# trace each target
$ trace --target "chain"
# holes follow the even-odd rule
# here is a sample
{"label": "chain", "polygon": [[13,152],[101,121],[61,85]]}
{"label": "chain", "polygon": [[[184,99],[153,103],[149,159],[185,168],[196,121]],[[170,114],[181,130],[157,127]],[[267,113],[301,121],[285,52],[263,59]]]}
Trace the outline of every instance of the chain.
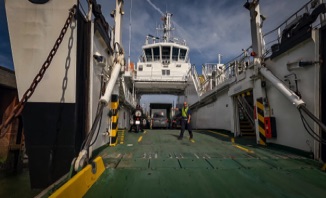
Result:
{"label": "chain", "polygon": [[24,106],[30,97],[31,97],[35,90],[38,84],[42,79],[46,71],[50,65],[54,56],[56,53],[63,39],[70,24],[71,24],[72,18],[75,15],[77,6],[75,4],[69,11],[69,15],[66,21],[64,26],[61,31],[59,36],[56,41],[45,62],[43,64],[39,72],[34,79],[32,83],[25,93],[20,101],[14,108],[2,125],[0,125],[0,138],[4,137],[7,131],[8,125],[12,123],[13,120],[19,116],[24,108]]}

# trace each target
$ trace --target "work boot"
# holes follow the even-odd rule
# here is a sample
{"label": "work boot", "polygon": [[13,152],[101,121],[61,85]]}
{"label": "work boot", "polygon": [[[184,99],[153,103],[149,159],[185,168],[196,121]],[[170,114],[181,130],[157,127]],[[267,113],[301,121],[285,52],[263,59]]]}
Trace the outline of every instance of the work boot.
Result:
{"label": "work boot", "polygon": [[193,143],[195,143],[195,140],[193,138],[189,138],[189,142],[190,141]]}

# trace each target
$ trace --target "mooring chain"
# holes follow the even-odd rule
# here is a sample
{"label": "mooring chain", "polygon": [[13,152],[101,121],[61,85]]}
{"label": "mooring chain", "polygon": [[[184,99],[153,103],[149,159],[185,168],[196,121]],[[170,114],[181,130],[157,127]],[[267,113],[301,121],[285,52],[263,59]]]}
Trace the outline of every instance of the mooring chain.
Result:
{"label": "mooring chain", "polygon": [[15,106],[13,110],[9,115],[7,119],[0,126],[0,138],[4,137],[7,131],[6,128],[7,130],[8,125],[12,123],[13,120],[19,116],[24,108],[25,104],[32,95],[34,92],[39,82],[40,82],[51,63],[53,58],[57,51],[65,35],[70,24],[71,24],[72,18],[75,15],[77,6],[75,4],[69,11],[69,15],[66,21],[64,26],[61,31],[59,36],[55,43],[46,60],[43,64],[38,74],[37,74],[29,88],[24,94],[22,98],[19,103]]}

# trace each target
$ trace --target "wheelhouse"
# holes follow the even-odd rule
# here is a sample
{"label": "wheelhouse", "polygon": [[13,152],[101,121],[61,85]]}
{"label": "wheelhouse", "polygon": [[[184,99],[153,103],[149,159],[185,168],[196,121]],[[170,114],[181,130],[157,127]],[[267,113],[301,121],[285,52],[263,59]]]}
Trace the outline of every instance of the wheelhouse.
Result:
{"label": "wheelhouse", "polygon": [[139,62],[158,62],[162,63],[181,62],[185,63],[189,61],[188,56],[188,49],[186,46],[182,46],[178,44],[166,44],[162,44],[148,45],[143,47],[143,54],[141,57],[141,61]]}

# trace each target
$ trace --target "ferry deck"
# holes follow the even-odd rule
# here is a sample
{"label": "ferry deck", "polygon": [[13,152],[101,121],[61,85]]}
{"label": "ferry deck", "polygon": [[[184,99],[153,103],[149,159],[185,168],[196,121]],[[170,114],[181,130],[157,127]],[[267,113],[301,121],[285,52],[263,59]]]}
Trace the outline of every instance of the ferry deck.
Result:
{"label": "ferry deck", "polygon": [[[88,191],[83,197],[206,197],[324,197],[326,190],[326,173],[321,171],[322,165],[311,158],[310,154],[297,151],[284,149],[273,145],[265,146],[256,145],[254,138],[248,137],[233,138],[227,131],[211,130],[194,130],[195,143],[190,142],[187,130],[183,139],[178,141],[179,130],[145,130],[144,133],[126,133],[123,139],[114,147],[100,151],[99,155],[103,160],[105,170],[90,189],[84,189]],[[62,192],[61,196],[72,196],[79,191],[70,189],[70,191]],[[89,178],[82,182],[91,182]]]}

